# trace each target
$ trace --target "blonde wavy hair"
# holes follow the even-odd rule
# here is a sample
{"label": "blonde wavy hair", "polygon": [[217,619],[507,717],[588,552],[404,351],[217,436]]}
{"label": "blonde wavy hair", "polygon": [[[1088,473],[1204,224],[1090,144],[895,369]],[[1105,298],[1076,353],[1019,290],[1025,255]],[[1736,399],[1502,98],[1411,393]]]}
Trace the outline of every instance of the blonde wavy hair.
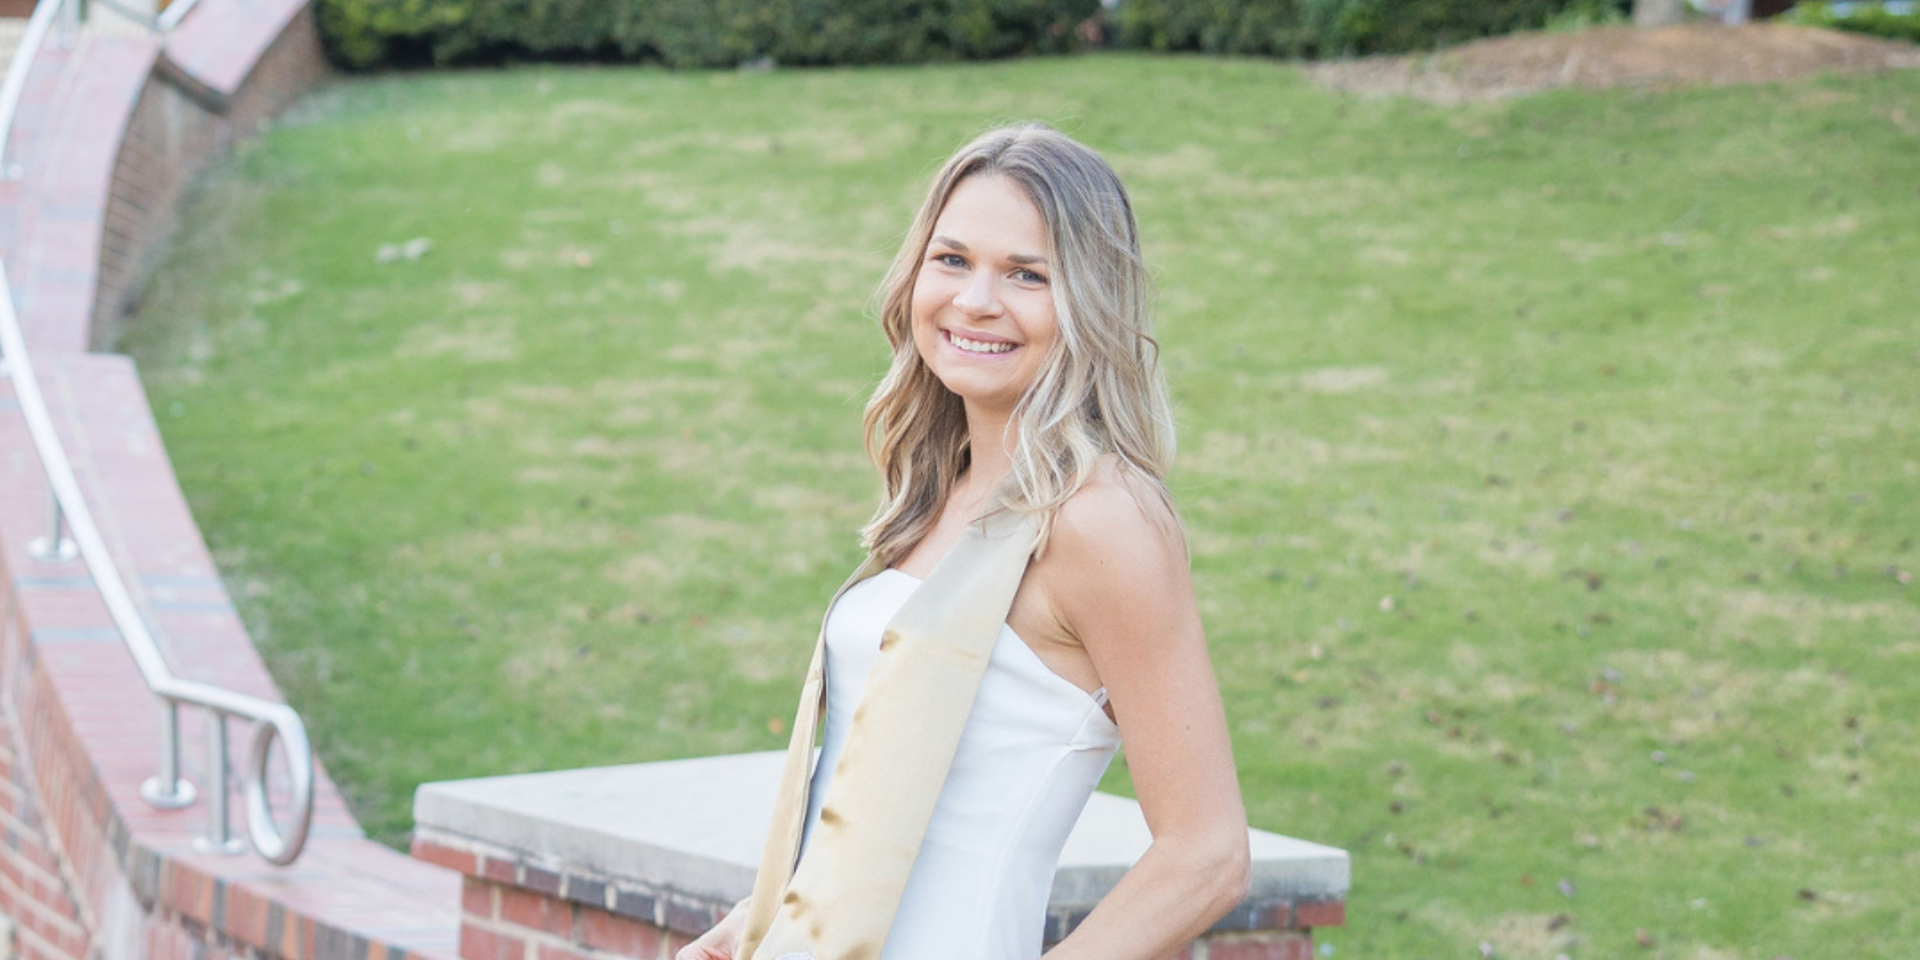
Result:
{"label": "blonde wavy hair", "polygon": [[863,532],[863,544],[884,563],[894,563],[932,530],[949,495],[971,461],[964,405],[925,365],[914,344],[911,309],[914,286],[937,219],[956,187],[970,176],[999,175],[1020,186],[1045,222],[1058,336],[1008,426],[1012,468],[987,507],[1039,513],[1043,549],[1058,509],[1088,480],[1102,454],[1114,453],[1122,466],[1149,480],[1162,501],[1175,444],[1170,404],[1151,328],[1149,285],[1131,204],[1117,175],[1097,153],[1055,129],[1034,123],[992,129],[955,152],[936,177],[879,291],[879,321],[892,349],[891,367],[865,407],[866,450],[883,478],[883,501]]}

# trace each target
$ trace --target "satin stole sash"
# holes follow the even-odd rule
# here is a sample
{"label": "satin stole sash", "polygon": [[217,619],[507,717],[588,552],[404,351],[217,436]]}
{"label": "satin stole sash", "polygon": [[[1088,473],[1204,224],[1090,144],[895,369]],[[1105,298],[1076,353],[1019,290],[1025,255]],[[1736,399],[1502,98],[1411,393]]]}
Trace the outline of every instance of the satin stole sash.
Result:
{"label": "satin stole sash", "polygon": [[[878,960],[961,737],[979,685],[1035,546],[1038,525],[1026,515],[1003,510],[972,524],[887,625],[804,858],[799,856],[809,801],[812,762],[825,696],[825,623],[807,673],[783,771],[772,824],[755,885],[739,960]],[[870,556],[834,597],[884,568]]]}

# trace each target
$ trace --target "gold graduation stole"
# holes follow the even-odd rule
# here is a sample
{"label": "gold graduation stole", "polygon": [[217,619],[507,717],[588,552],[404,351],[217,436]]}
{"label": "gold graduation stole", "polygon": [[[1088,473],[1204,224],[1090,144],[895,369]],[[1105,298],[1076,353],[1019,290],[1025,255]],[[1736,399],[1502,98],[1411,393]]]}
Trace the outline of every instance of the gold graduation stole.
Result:
{"label": "gold graduation stole", "polygon": [[[1035,547],[1038,525],[1030,515],[1003,509],[972,525],[887,625],[804,858],[799,857],[809,800],[812,761],[825,693],[825,623],[806,676],[773,816],[737,960],[878,960],[955,753],[979,684]],[[884,568],[871,556],[833,598]]]}

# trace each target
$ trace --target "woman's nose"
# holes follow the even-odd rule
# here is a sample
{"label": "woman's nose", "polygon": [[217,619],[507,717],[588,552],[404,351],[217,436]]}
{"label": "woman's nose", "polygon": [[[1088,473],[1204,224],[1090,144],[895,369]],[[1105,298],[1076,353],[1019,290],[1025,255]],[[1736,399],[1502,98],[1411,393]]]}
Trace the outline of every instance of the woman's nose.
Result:
{"label": "woman's nose", "polygon": [[956,293],[953,302],[956,307],[972,315],[990,315],[998,310],[999,304],[993,276],[985,271],[976,271],[969,275],[961,289]]}

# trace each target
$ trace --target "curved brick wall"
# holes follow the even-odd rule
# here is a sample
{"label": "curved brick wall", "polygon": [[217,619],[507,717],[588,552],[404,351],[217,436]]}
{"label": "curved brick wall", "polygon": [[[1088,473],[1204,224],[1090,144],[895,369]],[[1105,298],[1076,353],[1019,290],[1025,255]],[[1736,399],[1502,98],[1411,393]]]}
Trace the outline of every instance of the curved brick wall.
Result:
{"label": "curved brick wall", "polygon": [[[192,849],[206,821],[203,729],[196,710],[184,713],[185,771],[204,798],[184,811],[157,811],[138,797],[138,784],[156,771],[160,708],[143,684],[82,563],[44,564],[27,556],[28,541],[47,532],[49,494],[9,381],[0,378],[0,840],[0,955],[68,960],[226,957],[369,958],[455,955],[459,876],[365,840],[324,771],[318,785],[313,833],[303,856],[290,868],[275,868],[252,856],[209,856]],[[90,351],[113,341],[169,226],[182,189],[209,161],[327,73],[303,0],[207,0],[166,39],[86,33],[71,50],[46,50],[32,73],[14,133],[15,156],[28,170],[22,183],[0,182],[0,250],[49,406],[102,531],[177,674],[280,700],[227,596],[173,476],[136,372],[125,357]],[[245,731],[233,725],[236,754]]]}

